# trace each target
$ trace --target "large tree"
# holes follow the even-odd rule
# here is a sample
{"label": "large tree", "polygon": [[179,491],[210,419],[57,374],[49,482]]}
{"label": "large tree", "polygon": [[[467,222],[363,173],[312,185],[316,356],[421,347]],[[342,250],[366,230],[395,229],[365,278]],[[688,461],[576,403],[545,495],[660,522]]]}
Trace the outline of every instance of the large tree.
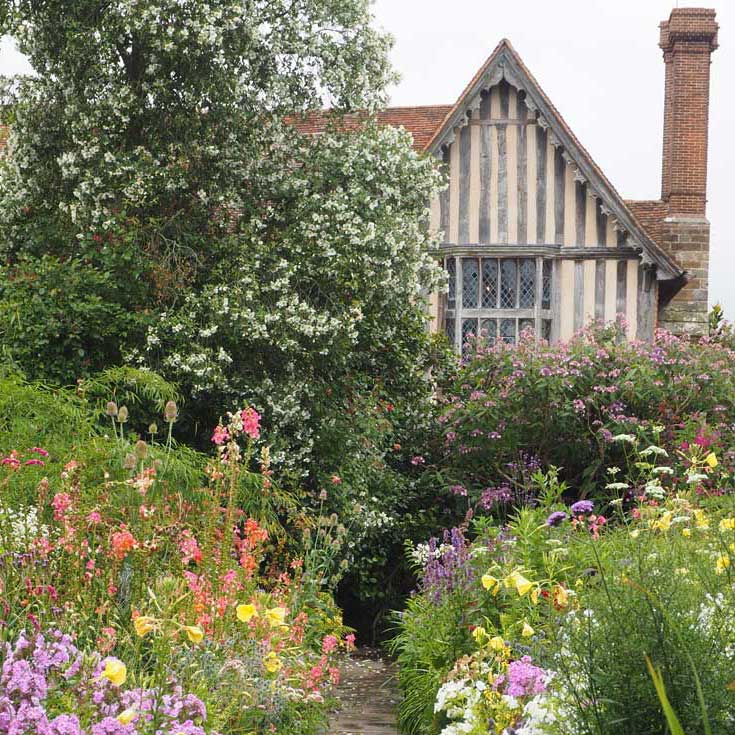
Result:
{"label": "large tree", "polygon": [[[254,401],[281,437],[279,458],[287,465],[304,467],[318,446],[322,468],[338,464],[352,440],[341,419],[364,401],[406,405],[397,415],[419,418],[430,390],[426,377],[430,359],[421,296],[439,277],[428,253],[433,240],[426,226],[426,204],[440,182],[433,165],[413,152],[408,135],[370,123],[348,132],[340,124],[340,112],[379,108],[392,75],[387,59],[390,40],[373,29],[368,0],[17,0],[5,3],[9,30],[37,73],[8,85],[6,107],[11,132],[0,171],[0,332],[7,350],[31,375],[68,381],[109,363],[126,361],[156,369],[176,381],[191,399],[189,413],[207,423],[237,400]],[[325,135],[303,137],[286,119],[327,105],[335,109],[334,124]]]}

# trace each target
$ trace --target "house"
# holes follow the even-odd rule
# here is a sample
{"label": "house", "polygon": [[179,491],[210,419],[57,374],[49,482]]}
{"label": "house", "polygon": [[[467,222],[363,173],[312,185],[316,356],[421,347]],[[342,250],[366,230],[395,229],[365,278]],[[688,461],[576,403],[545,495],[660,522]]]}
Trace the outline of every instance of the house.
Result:
{"label": "house", "polygon": [[[449,186],[431,205],[431,226],[442,233],[440,256],[448,273],[449,293],[432,295],[430,313],[433,330],[443,329],[459,351],[471,335],[483,334],[490,340],[514,341],[522,330],[531,328],[539,339],[564,340],[593,320],[614,320],[619,313],[625,316],[629,339],[650,339],[658,326],[685,335],[706,334],[708,303],[709,224],[706,218],[706,185],[710,57],[718,45],[715,10],[679,8],[659,27],[666,72],[661,199],[653,201],[629,201],[621,196],[577,138],[507,40],[502,40],[453,105],[388,109],[377,115],[380,124],[401,126],[412,133],[415,147],[437,158],[448,172]],[[301,124],[302,129],[316,133],[325,123],[319,114]]]}

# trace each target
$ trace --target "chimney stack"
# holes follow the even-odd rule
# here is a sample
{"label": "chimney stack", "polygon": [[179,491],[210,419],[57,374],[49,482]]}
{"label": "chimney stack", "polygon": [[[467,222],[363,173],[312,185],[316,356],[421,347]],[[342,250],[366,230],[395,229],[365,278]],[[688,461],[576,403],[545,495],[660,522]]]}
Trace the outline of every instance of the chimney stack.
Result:
{"label": "chimney stack", "polygon": [[667,206],[667,215],[663,223],[661,243],[686,273],[681,282],[661,283],[658,325],[678,335],[696,337],[708,334],[708,295],[710,227],[706,218],[710,64],[712,52],[718,47],[718,26],[714,9],[694,8],[679,8],[672,10],[669,20],[660,24],[660,43],[666,67],[662,180],[662,200]]}
{"label": "chimney stack", "polygon": [[662,199],[669,204],[669,214],[704,218],[706,210],[706,193],[710,72],[711,54],[718,46],[718,25],[715,20],[716,10],[699,8],[677,8],[672,11],[669,20],[661,23],[660,46],[663,52],[666,69],[662,190]]}

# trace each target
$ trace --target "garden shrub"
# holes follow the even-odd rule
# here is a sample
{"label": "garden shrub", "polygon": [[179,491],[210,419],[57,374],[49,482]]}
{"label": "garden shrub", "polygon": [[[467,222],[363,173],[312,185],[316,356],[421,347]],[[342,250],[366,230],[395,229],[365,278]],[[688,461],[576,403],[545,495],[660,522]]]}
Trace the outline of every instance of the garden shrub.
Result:
{"label": "garden shrub", "polygon": [[[526,340],[516,347],[501,345],[491,348],[478,344],[476,356],[466,360],[455,381],[444,393],[441,437],[433,449],[427,481],[440,484],[458,496],[468,493],[473,504],[479,501],[488,509],[524,500],[525,476],[536,467],[557,466],[574,496],[605,495],[605,468],[624,460],[624,446],[611,440],[616,434],[644,432],[650,440],[672,451],[684,436],[691,441],[701,434],[732,447],[732,426],[735,419],[735,383],[732,378],[735,355],[726,345],[706,340],[691,343],[660,332],[653,343],[628,343],[620,340],[618,328],[590,329],[568,343],[548,346]],[[665,427],[660,435],[653,434],[656,426]]]}

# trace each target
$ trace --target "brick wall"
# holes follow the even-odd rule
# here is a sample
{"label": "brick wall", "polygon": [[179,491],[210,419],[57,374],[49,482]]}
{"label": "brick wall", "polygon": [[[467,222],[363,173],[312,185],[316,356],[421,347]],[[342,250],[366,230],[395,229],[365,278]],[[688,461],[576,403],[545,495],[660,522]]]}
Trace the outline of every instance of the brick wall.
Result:
{"label": "brick wall", "polygon": [[709,253],[709,224],[706,219],[709,95],[711,54],[718,46],[718,29],[714,10],[699,8],[681,8],[673,10],[669,19],[661,24],[660,46],[663,51],[666,68],[662,181],[662,200],[668,209],[661,235],[661,243],[686,272],[686,283],[675,293],[663,293],[659,314],[659,325],[677,333],[704,334],[707,327]]}

